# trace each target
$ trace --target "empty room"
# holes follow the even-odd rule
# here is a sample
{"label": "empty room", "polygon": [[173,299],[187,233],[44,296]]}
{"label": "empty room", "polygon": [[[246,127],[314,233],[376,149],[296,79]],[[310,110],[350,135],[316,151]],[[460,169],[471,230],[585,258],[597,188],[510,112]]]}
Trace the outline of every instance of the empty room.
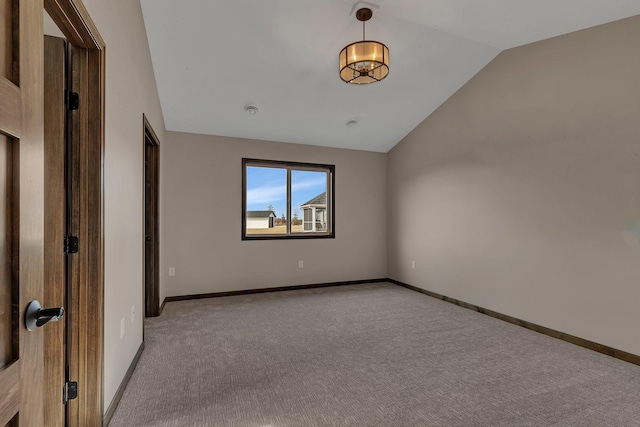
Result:
{"label": "empty room", "polygon": [[303,426],[640,426],[640,340],[638,336],[640,289],[640,0],[491,1],[439,0],[218,0],[1,0],[0,135],[3,213],[0,297],[0,426],[296,427]]}

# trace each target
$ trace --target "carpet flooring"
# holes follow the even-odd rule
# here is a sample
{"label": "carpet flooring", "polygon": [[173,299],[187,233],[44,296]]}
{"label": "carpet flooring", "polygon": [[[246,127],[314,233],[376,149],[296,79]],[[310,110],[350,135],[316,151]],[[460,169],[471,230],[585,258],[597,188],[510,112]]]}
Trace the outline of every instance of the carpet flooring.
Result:
{"label": "carpet flooring", "polygon": [[387,283],[377,283],[174,302],[168,303],[160,317],[146,320],[145,349],[109,426],[114,427],[131,426],[178,427],[215,426],[270,427],[355,426],[640,426],[640,367]]}

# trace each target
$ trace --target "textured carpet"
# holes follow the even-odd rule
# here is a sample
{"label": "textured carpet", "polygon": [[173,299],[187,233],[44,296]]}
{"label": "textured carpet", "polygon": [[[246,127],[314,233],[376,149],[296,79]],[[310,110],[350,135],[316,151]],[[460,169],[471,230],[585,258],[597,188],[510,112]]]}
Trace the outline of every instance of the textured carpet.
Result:
{"label": "textured carpet", "polygon": [[367,426],[640,426],[640,367],[596,353],[391,284],[381,283],[186,301],[168,303],[161,317],[146,320],[146,348],[109,426],[231,426],[254,427]]}

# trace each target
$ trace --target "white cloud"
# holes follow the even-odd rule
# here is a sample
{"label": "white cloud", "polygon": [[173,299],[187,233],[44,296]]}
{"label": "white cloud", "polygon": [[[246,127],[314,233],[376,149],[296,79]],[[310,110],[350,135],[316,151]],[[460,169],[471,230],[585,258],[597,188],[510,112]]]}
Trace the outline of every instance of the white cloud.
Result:
{"label": "white cloud", "polygon": [[303,181],[298,181],[292,184],[292,191],[301,190],[318,187],[324,187],[326,184],[326,177],[319,177],[317,178],[311,179]]}
{"label": "white cloud", "polygon": [[256,204],[263,205],[268,205],[276,202],[282,200],[286,200],[286,186],[265,186],[261,187],[258,187],[247,191],[247,204],[250,205]]}

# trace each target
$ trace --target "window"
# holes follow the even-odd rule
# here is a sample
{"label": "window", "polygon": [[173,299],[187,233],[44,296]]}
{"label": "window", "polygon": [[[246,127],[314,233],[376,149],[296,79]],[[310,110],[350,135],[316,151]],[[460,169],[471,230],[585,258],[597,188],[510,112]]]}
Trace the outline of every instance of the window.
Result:
{"label": "window", "polygon": [[333,194],[335,166],[328,165],[249,159],[243,159],[242,240],[284,239],[289,238],[334,238],[334,199]]}

